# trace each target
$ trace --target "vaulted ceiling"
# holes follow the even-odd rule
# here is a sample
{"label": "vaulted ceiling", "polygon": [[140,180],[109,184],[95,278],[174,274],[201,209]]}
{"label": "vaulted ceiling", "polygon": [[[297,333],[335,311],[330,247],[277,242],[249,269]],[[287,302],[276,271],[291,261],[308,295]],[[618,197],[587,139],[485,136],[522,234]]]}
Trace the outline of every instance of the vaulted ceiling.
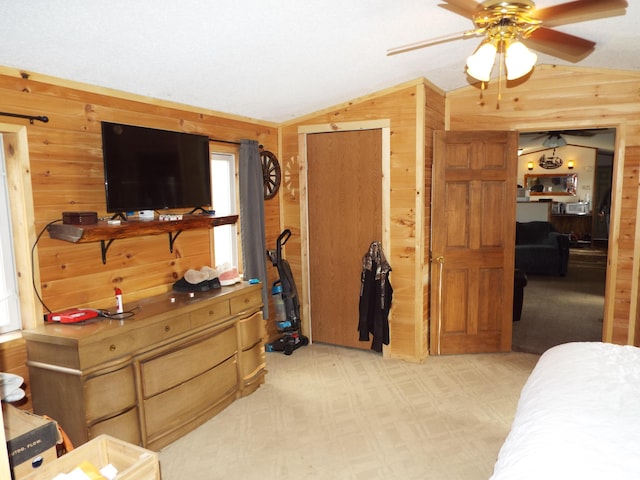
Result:
{"label": "vaulted ceiling", "polygon": [[[262,0],[112,0],[108,2],[81,0],[0,0],[0,65],[251,118],[278,123],[423,76],[446,92],[468,85],[473,80],[465,74],[464,63],[480,43],[480,38],[452,41],[388,57],[385,52],[393,47],[473,29],[472,21],[439,7],[439,0],[280,0],[271,2]],[[640,1],[631,0],[625,15],[556,27],[561,31],[597,42],[595,51],[576,64],[539,53],[538,64],[572,65],[640,71],[640,28]],[[537,0],[537,8],[561,4],[566,0]]]}

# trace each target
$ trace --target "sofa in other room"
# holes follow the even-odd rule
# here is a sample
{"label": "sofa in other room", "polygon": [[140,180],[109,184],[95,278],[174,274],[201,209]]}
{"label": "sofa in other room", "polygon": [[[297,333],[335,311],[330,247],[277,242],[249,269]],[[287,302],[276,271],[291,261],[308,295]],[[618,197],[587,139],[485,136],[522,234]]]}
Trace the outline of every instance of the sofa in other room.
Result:
{"label": "sofa in other room", "polygon": [[534,221],[530,222],[516,222],[515,268],[529,274],[564,276],[567,272],[569,256],[569,239],[564,235],[556,231],[550,222],[542,221]]}

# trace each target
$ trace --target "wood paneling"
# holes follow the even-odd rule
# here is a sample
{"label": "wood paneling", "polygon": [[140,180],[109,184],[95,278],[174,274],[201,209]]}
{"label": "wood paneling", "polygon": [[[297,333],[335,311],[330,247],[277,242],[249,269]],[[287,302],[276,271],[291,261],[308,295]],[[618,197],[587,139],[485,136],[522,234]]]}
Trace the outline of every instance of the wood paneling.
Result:
{"label": "wood paneling", "polygon": [[[615,157],[613,219],[608,273],[605,338],[618,343],[639,342],[640,334],[636,328],[640,239],[636,232],[638,220],[640,153],[640,104],[637,97],[640,73],[561,67],[537,66],[531,77],[502,89],[500,108],[496,109],[497,83],[492,81],[481,97],[479,87],[467,87],[446,95],[421,79],[300,118],[279,126],[100,89],[62,83],[36,76],[24,79],[16,70],[0,69],[0,105],[4,111],[50,116],[50,123],[29,125],[27,121],[10,120],[27,128],[36,233],[66,210],[93,210],[105,215],[99,120],[117,121],[206,134],[222,140],[257,139],[268,150],[276,152],[284,174],[280,193],[265,203],[267,248],[275,248],[275,241],[282,228],[291,228],[292,236],[284,250],[303,296],[305,254],[301,241],[302,216],[298,126],[388,119],[391,125],[389,210],[390,252],[386,252],[393,269],[394,303],[391,318],[391,356],[415,360],[427,355],[431,176],[433,130],[547,130],[557,128],[617,127],[618,131]],[[98,245],[70,245],[43,237],[38,245],[44,297],[55,308],[87,305],[111,308],[113,285],[119,285],[125,293],[125,302],[167,291],[187,268],[198,268],[211,262],[210,234],[205,231],[181,234],[173,254],[169,254],[166,238],[145,237],[143,241],[120,240],[111,247],[106,266],[101,263]],[[272,322],[267,322],[267,336],[273,338],[277,334]],[[269,283],[277,278],[277,270],[268,264]]]}
{"label": "wood paneling", "polygon": [[[12,127],[1,131],[17,132],[19,127],[26,130],[25,141],[21,143],[22,134],[5,135],[5,143],[10,140],[12,149],[28,148],[28,165],[20,170],[32,181],[25,203],[36,220],[28,224],[30,238],[17,245],[21,252],[25,252],[25,263],[31,265],[29,254],[36,237],[48,223],[61,217],[63,211],[96,211],[101,218],[107,216],[104,189],[100,124],[102,120],[136,124],[150,127],[203,134],[215,139],[237,142],[243,139],[255,139],[268,150],[278,152],[278,130],[276,125],[235,116],[161,101],[26,73],[22,75],[16,70],[0,67],[0,110],[15,113],[48,116],[49,123],[34,122],[8,117],[0,117],[0,123]],[[181,233],[176,241],[174,251],[170,252],[166,235],[140,237],[115,241],[109,249],[106,264],[102,264],[99,242],[81,245],[50,239],[45,232],[38,242],[34,264],[38,289],[47,307],[56,310],[75,306],[113,309],[113,289],[116,285],[123,290],[125,303],[169,291],[172,285],[189,268],[199,268],[214,261],[211,231],[204,229]],[[265,202],[267,242],[274,241],[280,231],[279,201],[277,197]],[[38,303],[35,314],[24,315],[23,326],[28,329],[42,322]],[[14,371],[26,377],[23,358],[15,356],[5,371]],[[27,269],[19,274],[27,287],[21,289],[21,297],[31,292],[31,272]],[[238,153],[238,147],[212,141],[211,150]],[[14,344],[24,358],[24,342],[10,343],[13,352]],[[269,279],[275,278],[273,269],[268,266]]]}
{"label": "wood paneling", "polygon": [[[63,211],[97,211],[100,217],[107,217],[104,189],[100,121],[105,120],[208,135],[213,138],[236,142],[243,138],[256,139],[268,149],[277,150],[277,128],[271,125],[168,103],[151,102],[144,98],[112,92],[102,93],[88,87],[84,90],[75,85],[53,84],[6,74],[0,76],[0,103],[4,111],[49,116],[49,122],[29,125],[28,121],[16,119],[11,121],[27,125],[27,131],[36,231],[40,232],[49,222],[60,218]],[[38,244],[42,298],[49,309],[56,310],[73,306],[88,306],[96,308],[113,308],[113,287],[118,285],[123,290],[125,303],[170,289],[172,284],[188,269],[211,265],[213,257],[210,232],[206,228],[182,233],[176,241],[174,251],[170,252],[166,235],[147,236],[115,241],[109,250],[106,264],[102,265],[99,243],[76,245],[42,236]],[[279,222],[271,206],[279,204],[276,199],[266,208],[270,213],[267,231],[270,237],[277,236]]]}
{"label": "wood paneling", "polygon": [[[430,180],[431,148],[427,149],[425,143],[431,144],[431,132],[444,124],[444,95],[425,81],[419,80],[301,118],[281,126],[282,156],[288,164],[282,210],[284,225],[292,230],[293,238],[301,238],[303,208],[300,191],[300,172],[305,166],[300,164],[298,127],[318,125],[337,125],[378,120],[389,120],[391,134],[390,139],[389,206],[386,214],[390,230],[390,244],[385,253],[392,268],[390,280],[395,290],[390,320],[390,344],[385,354],[414,361],[422,359],[427,355],[426,327],[427,303],[424,299],[428,278],[424,264],[425,254],[428,250],[428,218],[426,197],[430,197],[430,189],[425,188]],[[298,285],[306,285],[305,273],[306,255],[298,244],[293,244],[286,250]],[[302,287],[301,292],[305,297],[308,292]]]}
{"label": "wood paneling", "polygon": [[503,86],[501,100],[497,109],[497,82],[490,83],[481,97],[479,88],[467,87],[447,94],[448,129],[455,130],[487,129],[532,131],[571,128],[617,127],[613,187],[611,235],[609,245],[604,330],[604,339],[617,343],[638,343],[637,335],[638,269],[640,242],[637,232],[638,212],[638,193],[640,161],[640,104],[638,100],[640,73],[564,67],[537,66],[529,79]]}

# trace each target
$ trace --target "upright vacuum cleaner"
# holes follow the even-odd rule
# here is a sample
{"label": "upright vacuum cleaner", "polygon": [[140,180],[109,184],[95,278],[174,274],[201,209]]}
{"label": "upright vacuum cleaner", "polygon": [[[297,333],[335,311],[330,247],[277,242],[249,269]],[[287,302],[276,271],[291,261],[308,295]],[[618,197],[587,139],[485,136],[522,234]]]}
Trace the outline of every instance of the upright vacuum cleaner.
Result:
{"label": "upright vacuum cleaner", "polygon": [[267,254],[272,263],[277,269],[280,278],[272,284],[272,296],[276,312],[275,322],[279,332],[282,333],[282,337],[274,342],[266,344],[264,349],[268,352],[280,351],[287,355],[291,355],[294,350],[309,343],[309,339],[300,333],[300,311],[299,298],[294,279],[288,261],[282,258],[282,248],[291,236],[291,230],[285,229],[278,237],[275,250],[268,250]]}

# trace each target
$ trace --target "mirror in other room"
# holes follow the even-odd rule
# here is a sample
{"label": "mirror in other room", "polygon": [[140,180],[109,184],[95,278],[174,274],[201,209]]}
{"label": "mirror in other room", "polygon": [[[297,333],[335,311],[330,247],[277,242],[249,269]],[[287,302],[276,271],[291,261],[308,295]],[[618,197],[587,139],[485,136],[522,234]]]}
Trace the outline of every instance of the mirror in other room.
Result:
{"label": "mirror in other room", "polygon": [[575,196],[577,187],[577,174],[574,173],[570,174],[525,174],[524,179],[525,185],[525,189],[529,191],[531,196],[535,196],[570,195]]}

